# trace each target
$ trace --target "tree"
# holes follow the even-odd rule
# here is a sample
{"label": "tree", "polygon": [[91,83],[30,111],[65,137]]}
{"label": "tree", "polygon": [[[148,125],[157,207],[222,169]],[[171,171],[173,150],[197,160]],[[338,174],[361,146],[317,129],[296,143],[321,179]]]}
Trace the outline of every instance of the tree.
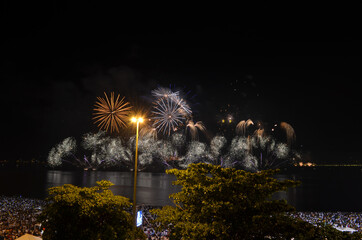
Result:
{"label": "tree", "polygon": [[284,200],[271,200],[272,194],[279,191],[285,191],[290,187],[296,186],[298,182],[289,180],[279,181],[273,177],[279,170],[267,170],[255,173],[248,172],[231,168],[225,168],[209,164],[190,164],[188,169],[182,170],[173,169],[165,171],[169,174],[173,174],[178,178],[173,184],[182,186],[182,191],[170,195],[176,207],[166,206],[161,209],[155,209],[151,212],[157,216],[156,221],[160,223],[162,228],[170,229],[170,239],[245,239],[262,239],[266,237],[272,239],[307,239],[314,239],[313,235],[318,232],[314,226],[306,222],[289,217],[284,213],[295,210]]}
{"label": "tree", "polygon": [[[134,227],[132,215],[125,210],[131,206],[131,204],[128,199],[124,197],[114,195],[109,188],[114,184],[104,180],[97,182],[97,186],[89,188],[86,187],[82,188],[69,184],[48,189],[49,195],[46,200],[46,205],[39,217],[41,223],[45,230],[42,236],[44,240],[71,239],[88,239],[93,240],[105,239],[109,240],[116,239],[132,239]],[[145,237],[141,230],[137,228],[137,238],[144,239]]]}

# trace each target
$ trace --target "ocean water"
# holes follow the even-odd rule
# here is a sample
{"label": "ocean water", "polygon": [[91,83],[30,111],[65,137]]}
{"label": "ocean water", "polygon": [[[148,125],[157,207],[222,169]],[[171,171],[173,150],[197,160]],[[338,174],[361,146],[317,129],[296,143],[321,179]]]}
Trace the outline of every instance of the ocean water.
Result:
{"label": "ocean water", "polygon": [[[302,183],[298,187],[287,190],[289,191],[276,193],[273,197],[279,199],[285,199],[299,211],[339,211],[362,212],[362,167],[311,167],[309,168],[294,168],[286,170],[282,170],[276,177],[281,180],[286,179],[300,180]],[[0,169],[0,195],[13,196],[18,196],[45,199],[48,187],[59,186],[65,184],[73,184],[78,186],[87,187],[94,186],[98,180],[108,180],[115,184],[111,189],[114,194],[124,196],[132,199],[133,193],[133,172],[103,171],[68,171],[37,169]],[[181,187],[172,185],[172,181],[176,180],[175,176],[162,173],[138,172],[137,195],[137,203],[142,204],[159,206],[162,205],[171,205],[170,194],[180,191]]]}

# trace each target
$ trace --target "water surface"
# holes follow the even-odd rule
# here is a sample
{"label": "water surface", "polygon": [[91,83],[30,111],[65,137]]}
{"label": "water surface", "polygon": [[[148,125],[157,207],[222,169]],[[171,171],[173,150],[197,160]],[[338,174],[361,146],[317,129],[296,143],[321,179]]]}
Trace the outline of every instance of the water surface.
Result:
{"label": "water surface", "polygon": [[[275,177],[279,179],[291,179],[303,181],[301,185],[286,192],[277,193],[274,198],[284,198],[299,211],[345,211],[362,212],[362,172],[360,167],[317,167],[315,168],[295,168],[283,171]],[[132,199],[133,193],[133,172],[103,171],[68,171],[37,169],[0,169],[0,195],[5,195],[9,196],[20,195],[24,197],[39,198],[45,198],[47,188],[55,186],[60,186],[64,184],[72,184],[84,187],[90,187],[96,185],[96,181],[104,180],[108,180],[115,184],[111,189],[114,194],[121,195]],[[172,181],[176,180],[175,176],[162,173],[138,172],[137,197],[137,203],[151,205],[170,205],[172,203],[168,196],[172,193],[180,191],[181,187],[172,185]]]}

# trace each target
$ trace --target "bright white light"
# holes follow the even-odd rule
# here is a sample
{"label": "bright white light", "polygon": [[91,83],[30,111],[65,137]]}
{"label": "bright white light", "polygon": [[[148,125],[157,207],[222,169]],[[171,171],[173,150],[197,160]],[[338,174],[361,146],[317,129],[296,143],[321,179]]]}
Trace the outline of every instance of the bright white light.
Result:
{"label": "bright white light", "polygon": [[145,120],[141,117],[137,117],[139,118],[133,117],[132,116],[131,121],[135,123],[137,122],[141,123]]}
{"label": "bright white light", "polygon": [[136,226],[138,227],[142,225],[142,211],[138,211],[137,213]]}

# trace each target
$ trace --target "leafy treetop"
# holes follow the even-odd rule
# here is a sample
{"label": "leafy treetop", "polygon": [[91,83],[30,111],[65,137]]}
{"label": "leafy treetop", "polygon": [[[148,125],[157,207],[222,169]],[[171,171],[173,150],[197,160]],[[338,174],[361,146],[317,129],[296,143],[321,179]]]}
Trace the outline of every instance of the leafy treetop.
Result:
{"label": "leafy treetop", "polygon": [[[57,187],[53,187],[48,190],[49,195],[46,199],[47,203],[39,218],[45,230],[43,234],[43,239],[48,239],[52,240],[59,239],[115,239],[132,239],[132,235],[134,229],[132,216],[125,210],[132,205],[127,198],[120,196],[114,195],[109,188],[113,185],[111,182],[103,180],[98,182],[96,186],[88,188],[86,187],[82,188],[69,184]],[[138,228],[137,236],[143,238],[142,233]]]}
{"label": "leafy treetop", "polygon": [[151,211],[158,216],[156,221],[161,223],[161,228],[170,228],[170,239],[245,239],[263,239],[267,237],[274,239],[290,239],[294,237],[298,239],[313,239],[320,230],[312,225],[300,220],[293,219],[284,213],[295,210],[284,200],[272,200],[273,193],[280,191],[285,191],[290,187],[298,186],[299,182],[288,180],[280,181],[273,177],[279,170],[267,170],[254,173],[202,163],[189,165],[186,170],[179,170],[175,169],[167,170],[167,174],[173,174],[178,178],[173,184],[182,186],[181,191],[170,195],[176,207],[168,206]]}

